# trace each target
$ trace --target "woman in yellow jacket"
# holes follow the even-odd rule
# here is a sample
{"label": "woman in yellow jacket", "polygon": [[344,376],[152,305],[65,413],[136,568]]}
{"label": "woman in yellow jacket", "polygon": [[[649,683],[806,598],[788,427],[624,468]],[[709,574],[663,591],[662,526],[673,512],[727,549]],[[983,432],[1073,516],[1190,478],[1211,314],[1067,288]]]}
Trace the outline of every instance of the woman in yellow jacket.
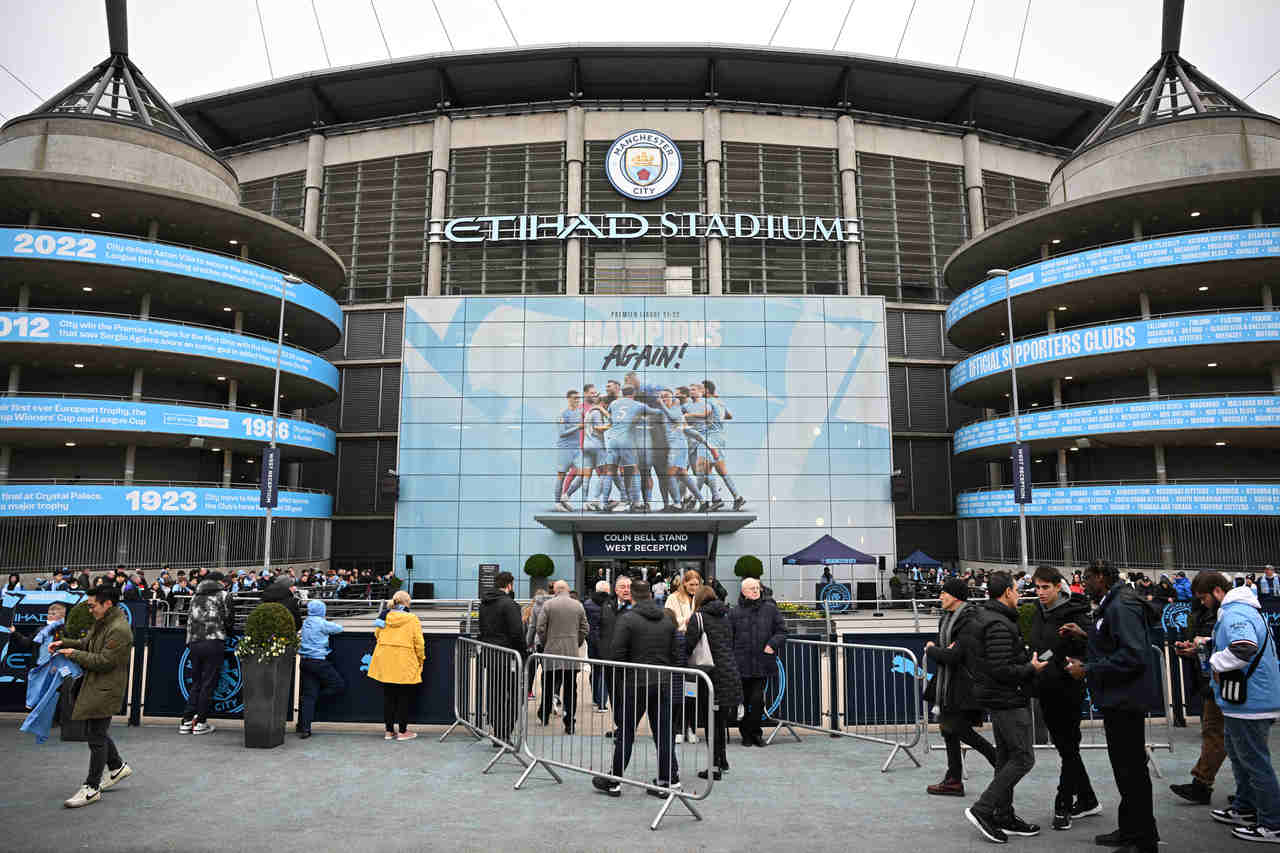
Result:
{"label": "woman in yellow jacket", "polygon": [[[422,673],[425,660],[425,649],[421,623],[417,617],[408,612],[411,600],[408,592],[402,590],[396,592],[391,600],[387,602],[375,623],[376,646],[369,665],[368,676],[384,685],[384,706],[385,740],[410,740],[417,737],[417,733],[407,733],[408,710],[413,696],[422,680]],[[399,735],[394,731],[398,723]]]}

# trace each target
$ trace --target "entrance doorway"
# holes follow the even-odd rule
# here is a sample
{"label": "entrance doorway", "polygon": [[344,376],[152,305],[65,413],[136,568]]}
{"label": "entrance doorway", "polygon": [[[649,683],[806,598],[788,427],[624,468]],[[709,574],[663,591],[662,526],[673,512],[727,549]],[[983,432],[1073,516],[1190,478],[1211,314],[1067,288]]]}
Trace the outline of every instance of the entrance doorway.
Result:
{"label": "entrance doorway", "polygon": [[614,559],[589,559],[584,561],[583,583],[580,588],[581,592],[588,595],[593,592],[597,581],[603,579],[608,580],[612,590],[618,577],[624,574],[635,580],[650,582],[659,574],[670,584],[690,569],[697,570],[705,582],[709,582],[708,569],[709,559],[636,559],[616,558]]}

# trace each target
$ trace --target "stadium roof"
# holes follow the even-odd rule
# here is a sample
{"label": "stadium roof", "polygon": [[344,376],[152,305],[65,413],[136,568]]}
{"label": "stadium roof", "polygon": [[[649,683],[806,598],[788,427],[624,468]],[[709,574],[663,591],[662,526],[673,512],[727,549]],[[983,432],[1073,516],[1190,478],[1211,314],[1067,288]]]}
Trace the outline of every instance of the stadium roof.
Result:
{"label": "stadium roof", "polygon": [[301,135],[318,126],[393,121],[416,116],[427,118],[441,110],[466,112],[577,102],[589,105],[644,104],[646,109],[680,108],[691,103],[747,103],[881,115],[912,121],[968,126],[1046,146],[1070,150],[1081,143],[1113,105],[1101,99],[975,71],[854,54],[750,46],[649,44],[569,44],[427,55],[300,74],[187,100],[176,105],[179,113],[214,149],[227,149]]}

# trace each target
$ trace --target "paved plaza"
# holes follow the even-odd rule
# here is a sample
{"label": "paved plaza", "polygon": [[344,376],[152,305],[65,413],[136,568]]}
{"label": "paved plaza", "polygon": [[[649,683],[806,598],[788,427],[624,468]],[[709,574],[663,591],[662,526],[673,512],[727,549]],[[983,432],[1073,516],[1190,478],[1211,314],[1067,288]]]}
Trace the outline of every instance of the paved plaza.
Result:
{"label": "paved plaza", "polygon": [[[203,737],[182,736],[171,725],[111,728],[121,752],[136,773],[104,795],[104,802],[74,812],[60,805],[84,779],[87,747],[55,739],[40,747],[10,719],[0,720],[0,753],[8,778],[0,804],[5,849],[17,851],[257,851],[312,853],[331,850],[568,851],[988,851],[995,847],[979,839],[960,814],[990,778],[990,770],[974,761],[967,799],[927,797],[922,788],[942,776],[943,753],[921,751],[923,770],[900,756],[888,774],[879,771],[888,750],[875,744],[808,734],[799,744],[781,734],[766,750],[730,745],[731,772],[698,807],[706,819],[698,823],[677,805],[656,833],[647,828],[661,802],[632,787],[615,800],[593,792],[586,775],[563,773],[563,786],[537,771],[521,791],[511,789],[520,768],[507,758],[486,776],[480,772],[493,750],[460,732],[438,744],[439,730],[409,742],[384,742],[376,727],[343,731],[321,730],[304,742],[290,734],[283,747],[267,751],[243,749],[241,731],[230,723]],[[1058,766],[1055,752],[1037,751],[1037,766],[1018,788],[1016,805],[1023,818],[1046,825],[1038,839],[1011,839],[1009,847],[1046,851],[1091,851],[1093,835],[1115,828],[1116,793],[1104,751],[1090,750],[1085,759],[1107,812],[1060,833],[1047,829]],[[1203,851],[1244,847],[1208,818],[1208,808],[1185,805],[1166,790],[1170,781],[1185,781],[1198,751],[1198,730],[1177,729],[1172,753],[1156,753],[1166,779],[1156,779],[1156,812],[1166,851]],[[1223,767],[1217,797],[1221,804],[1233,787],[1229,768]]]}

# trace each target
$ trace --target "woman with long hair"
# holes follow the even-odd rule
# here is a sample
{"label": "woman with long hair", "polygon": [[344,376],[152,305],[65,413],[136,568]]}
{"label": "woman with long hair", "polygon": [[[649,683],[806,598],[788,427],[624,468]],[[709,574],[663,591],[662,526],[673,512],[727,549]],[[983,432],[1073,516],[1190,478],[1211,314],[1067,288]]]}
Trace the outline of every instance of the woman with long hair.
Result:
{"label": "woman with long hair", "polygon": [[[701,585],[695,596],[695,609],[689,622],[685,638],[686,651],[690,654],[705,633],[713,661],[712,668],[707,671],[713,685],[716,705],[708,725],[708,736],[713,739],[713,776],[718,780],[729,768],[726,753],[729,724],[742,700],[743,692],[735,654],[732,624],[728,618],[728,609],[711,587]],[[702,778],[706,778],[707,770],[697,773]]]}
{"label": "woman with long hair", "polygon": [[425,648],[421,624],[418,617],[409,612],[411,600],[408,592],[399,589],[386,604],[375,623],[376,646],[369,664],[368,676],[384,685],[384,740],[410,740],[417,737],[417,732],[407,732],[409,706],[422,678],[423,666],[425,662]]}
{"label": "woman with long hair", "polygon": [[19,574],[15,573],[11,573],[4,588],[4,592],[13,592],[22,590],[21,578]]}
{"label": "woman with long hair", "polygon": [[[678,584],[673,582],[673,589],[666,598],[664,606],[673,616],[677,630],[677,666],[686,666],[686,659],[684,639],[688,624],[695,609],[695,598],[702,586],[702,578],[698,571],[690,569],[685,571]],[[676,742],[681,743],[687,739],[689,743],[697,743],[696,728],[703,715],[699,713],[699,702],[704,697],[688,697],[683,679],[675,679],[673,689],[673,728],[676,732]]]}

